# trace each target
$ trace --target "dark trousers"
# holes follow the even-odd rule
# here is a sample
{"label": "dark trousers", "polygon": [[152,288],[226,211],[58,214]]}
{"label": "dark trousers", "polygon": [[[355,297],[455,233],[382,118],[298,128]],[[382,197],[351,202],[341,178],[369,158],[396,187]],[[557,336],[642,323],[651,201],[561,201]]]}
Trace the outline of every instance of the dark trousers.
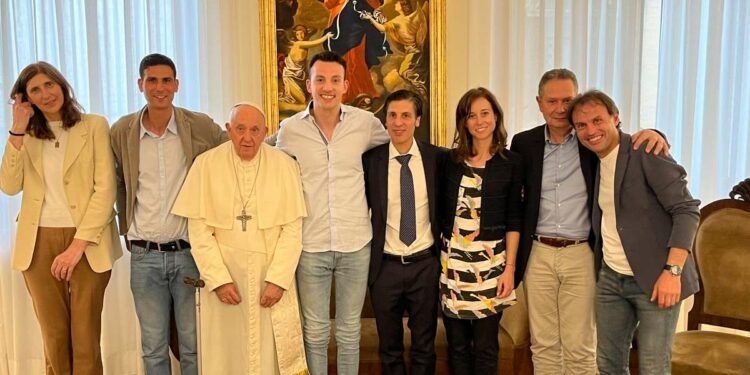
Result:
{"label": "dark trousers", "polygon": [[493,375],[497,374],[499,343],[498,332],[500,320],[502,313],[475,320],[456,319],[443,316],[448,345],[450,374],[455,375]]}
{"label": "dark trousers", "polygon": [[410,369],[409,373],[413,375],[426,374],[434,374],[436,357],[434,346],[437,325],[439,264],[436,258],[432,257],[408,264],[403,264],[399,261],[384,258],[379,275],[370,287],[371,299],[375,316],[379,340],[379,350],[384,374],[406,374],[403,354],[404,350],[403,337],[403,319],[404,311],[408,312],[408,326],[411,334]]}

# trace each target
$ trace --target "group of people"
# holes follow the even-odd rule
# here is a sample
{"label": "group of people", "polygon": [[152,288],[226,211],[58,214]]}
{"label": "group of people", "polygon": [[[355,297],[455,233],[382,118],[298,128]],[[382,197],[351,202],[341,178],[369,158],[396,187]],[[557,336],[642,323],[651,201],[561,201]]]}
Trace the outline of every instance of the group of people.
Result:
{"label": "group of people", "polygon": [[[341,103],[347,90],[346,61],[334,52],[321,52],[310,59],[306,87],[312,98],[305,109],[282,122],[273,147],[267,143],[266,116],[258,105],[242,101],[231,108],[224,132],[209,116],[172,105],[179,84],[173,60],[156,53],[141,60],[138,85],[148,103],[139,111],[122,117],[110,129],[103,117],[83,113],[63,75],[43,61],[25,67],[12,89],[13,121],[0,168],[0,189],[7,194],[23,193],[12,267],[22,272],[41,326],[48,374],[102,374],[100,343],[102,302],[113,263],[122,253],[115,217],[131,256],[131,288],[140,325],[144,366],[147,374],[169,374],[170,312],[174,312],[182,374],[285,374],[327,374],[331,297],[334,301],[338,374],[358,374],[361,312],[368,288],[375,317],[384,374],[433,374],[436,370],[435,336],[440,315],[445,328],[452,374],[497,374],[498,362],[498,329],[503,310],[516,302],[515,291],[522,280],[527,298],[534,368],[537,374],[626,374],[631,340],[637,329],[641,374],[669,373],[671,344],[681,301],[698,290],[697,274],[690,251],[699,219],[699,202],[688,192],[685,170],[668,156],[666,139],[657,131],[645,130],[631,136],[621,131],[618,107],[608,95],[594,89],[579,96],[576,76],[568,69],[554,69],[542,75],[536,100],[546,124],[515,135],[509,149],[502,108],[492,93],[484,88],[469,89],[458,102],[453,148],[448,150],[413,139],[424,109],[419,94],[404,89],[385,98],[385,127],[372,113]],[[196,317],[194,287],[183,282],[184,277],[204,280],[200,318]],[[403,318],[406,311],[412,338],[408,364],[404,359]],[[197,331],[202,335],[198,354]]]}

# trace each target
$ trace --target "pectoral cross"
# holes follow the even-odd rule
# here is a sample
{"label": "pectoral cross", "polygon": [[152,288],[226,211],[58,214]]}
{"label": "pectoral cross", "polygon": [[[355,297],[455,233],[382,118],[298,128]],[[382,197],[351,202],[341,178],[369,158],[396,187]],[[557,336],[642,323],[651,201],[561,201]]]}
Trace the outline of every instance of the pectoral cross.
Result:
{"label": "pectoral cross", "polygon": [[245,232],[246,230],[246,225],[248,220],[252,219],[252,217],[251,215],[247,215],[245,209],[243,208],[242,212],[241,210],[241,215],[240,215],[235,218],[239,221],[241,221],[242,227],[242,231]]}

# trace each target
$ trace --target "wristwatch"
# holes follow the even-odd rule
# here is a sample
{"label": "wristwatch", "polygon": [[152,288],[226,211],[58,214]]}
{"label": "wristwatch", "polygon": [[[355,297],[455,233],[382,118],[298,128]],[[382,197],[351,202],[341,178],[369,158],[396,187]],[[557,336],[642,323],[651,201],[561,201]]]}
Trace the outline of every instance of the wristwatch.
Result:
{"label": "wristwatch", "polygon": [[672,276],[680,276],[682,273],[682,269],[680,266],[672,264],[666,264],[663,269],[669,271]]}

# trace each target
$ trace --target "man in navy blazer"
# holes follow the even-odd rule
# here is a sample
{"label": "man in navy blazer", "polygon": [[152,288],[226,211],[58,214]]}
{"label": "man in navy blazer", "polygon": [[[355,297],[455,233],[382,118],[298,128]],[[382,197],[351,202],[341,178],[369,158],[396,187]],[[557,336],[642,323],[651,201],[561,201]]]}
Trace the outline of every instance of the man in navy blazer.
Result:
{"label": "man in navy blazer", "polygon": [[370,208],[373,234],[368,283],[379,336],[379,349],[384,374],[406,374],[403,353],[403,311],[408,312],[411,335],[410,374],[434,374],[436,357],[434,346],[437,322],[440,239],[436,215],[437,175],[444,152],[440,148],[414,139],[414,131],[420,124],[422,112],[422,101],[413,91],[399,90],[389,95],[385,100],[386,124],[391,141],[368,151],[362,156],[367,200]]}
{"label": "man in navy blazer", "polygon": [[597,363],[601,375],[628,373],[628,362],[630,345],[634,331],[638,326],[639,364],[641,374],[671,374],[671,351],[673,338],[682,300],[699,290],[698,275],[690,252],[699,222],[699,200],[693,198],[688,190],[685,169],[668,156],[653,156],[641,149],[633,150],[631,136],[619,131],[619,111],[611,98],[600,91],[592,90],[576,98],[569,105],[568,118],[575,128],[580,143],[596,154],[600,161],[595,187],[592,226],[596,236],[594,248],[598,273],[596,305],[597,319]]}

